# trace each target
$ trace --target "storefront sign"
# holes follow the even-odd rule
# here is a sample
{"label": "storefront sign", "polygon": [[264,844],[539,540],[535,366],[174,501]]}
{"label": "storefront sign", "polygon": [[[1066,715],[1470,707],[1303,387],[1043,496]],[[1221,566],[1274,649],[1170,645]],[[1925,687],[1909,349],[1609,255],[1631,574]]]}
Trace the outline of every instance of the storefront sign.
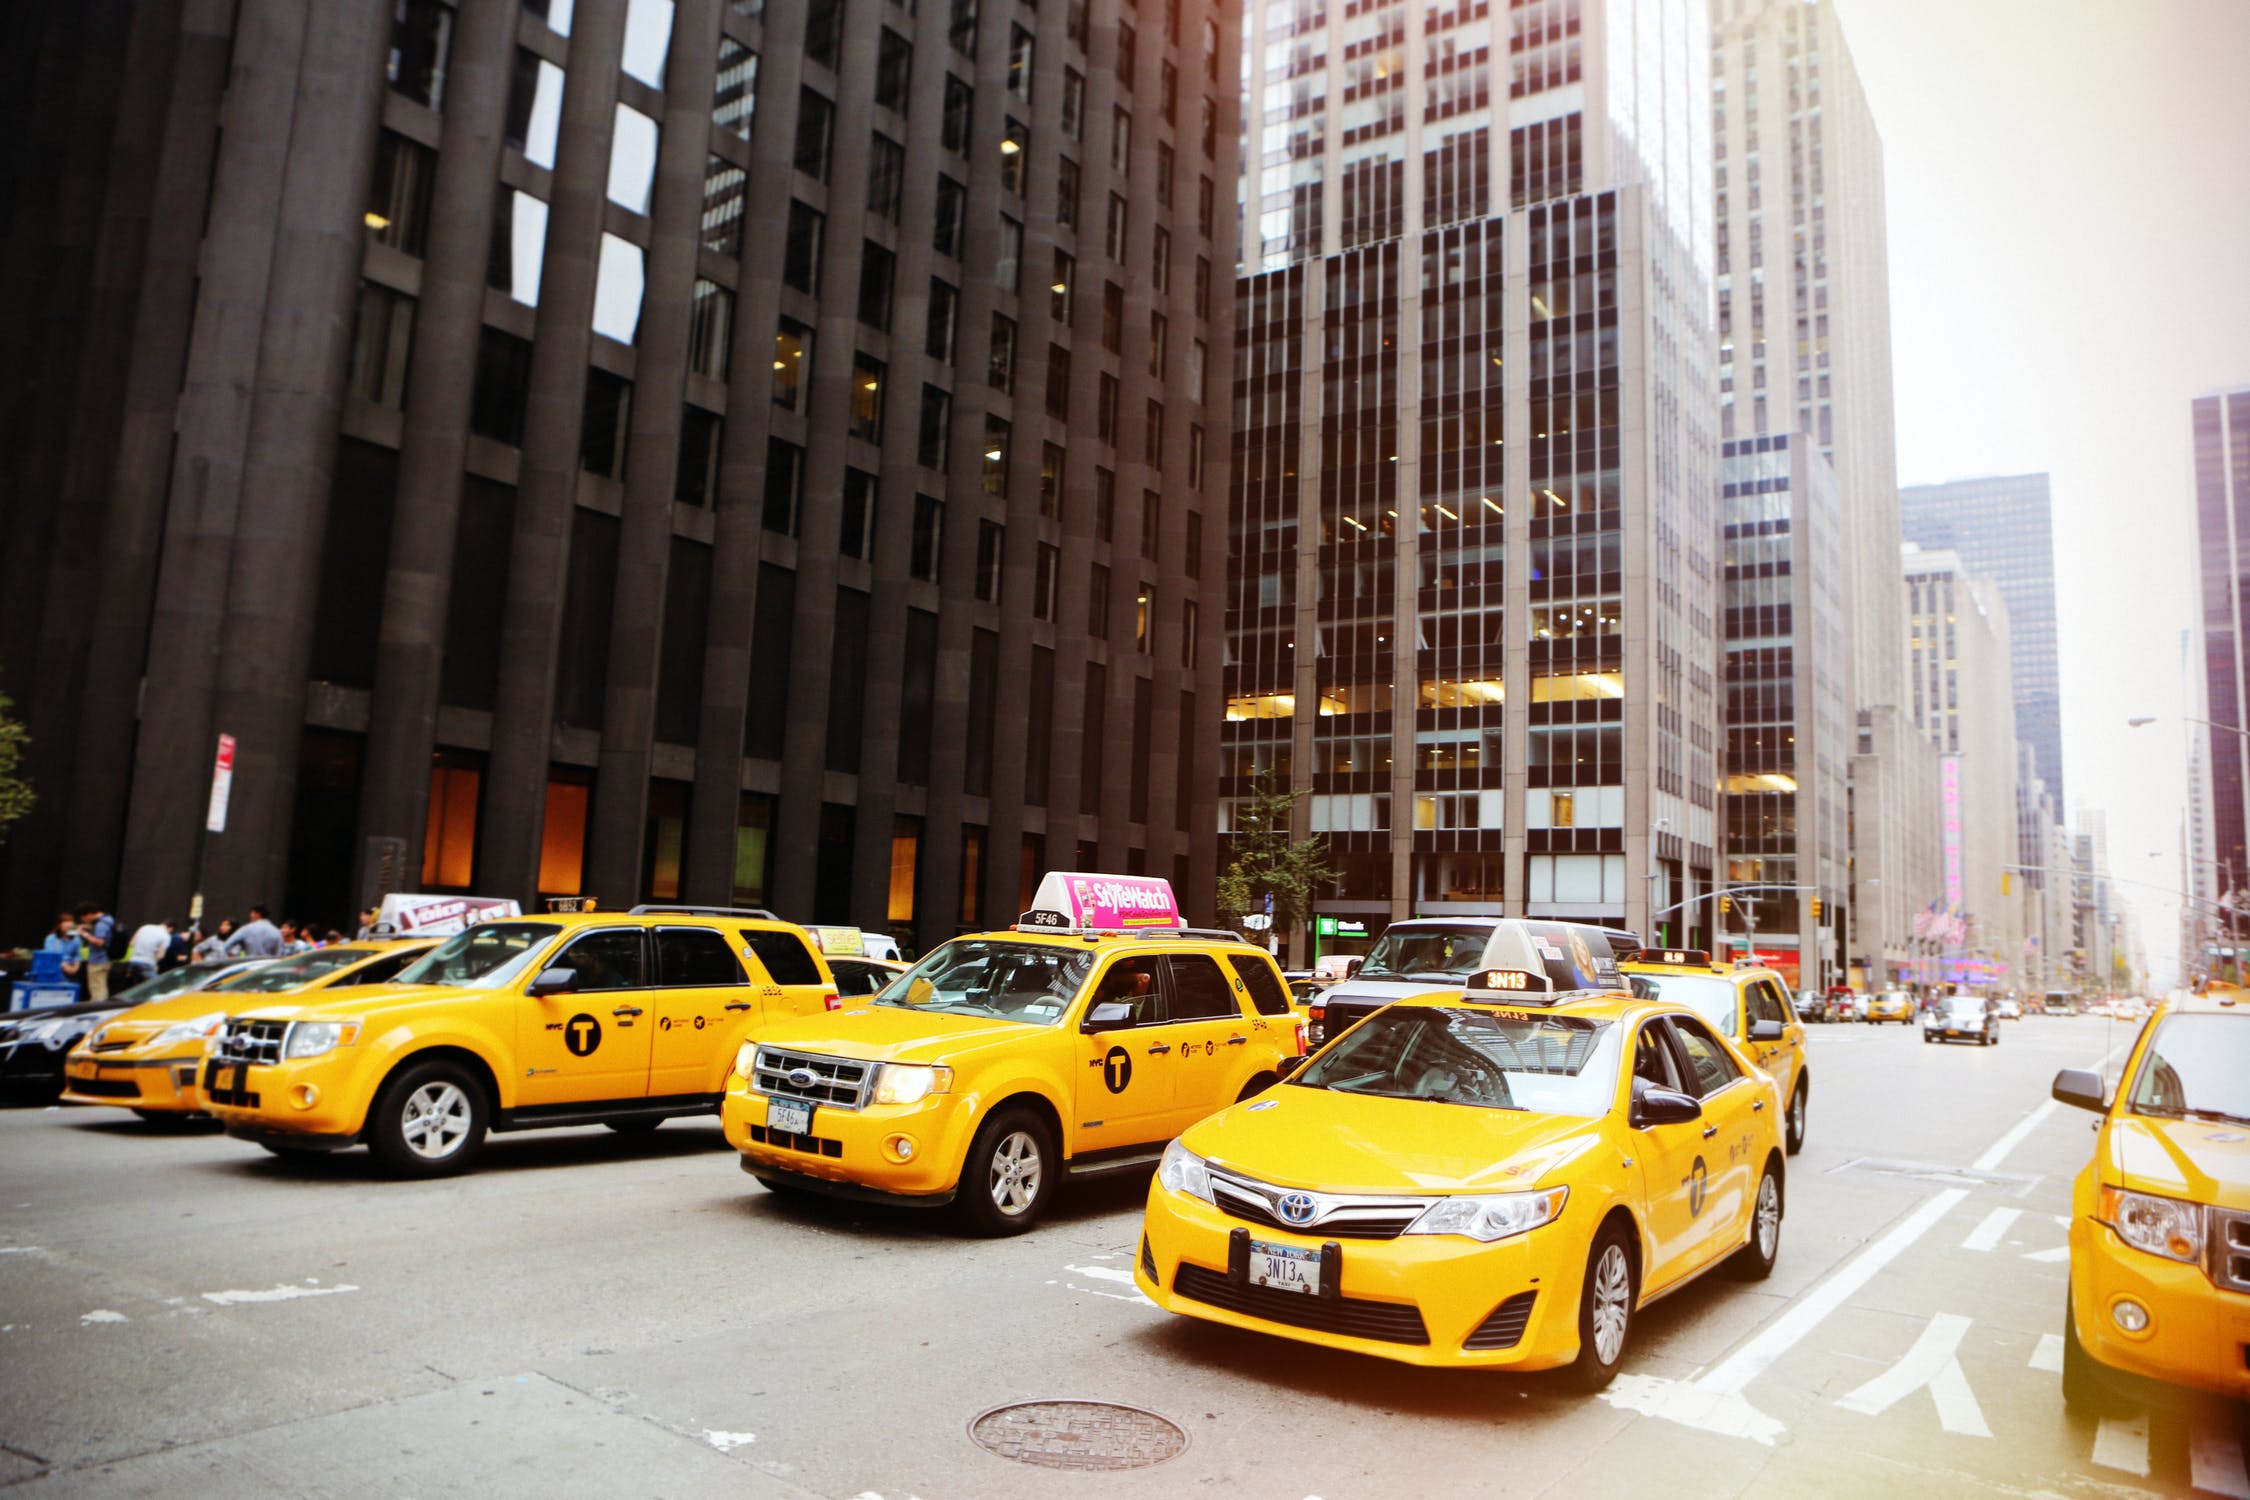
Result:
{"label": "storefront sign", "polygon": [[444,936],[456,934],[476,924],[521,916],[520,906],[514,899],[468,897],[431,894],[393,893],[384,897],[379,911],[378,924],[398,936]]}
{"label": "storefront sign", "polygon": [[1316,935],[1323,937],[1364,938],[1370,935],[1368,923],[1365,919],[1324,915],[1316,917]]}

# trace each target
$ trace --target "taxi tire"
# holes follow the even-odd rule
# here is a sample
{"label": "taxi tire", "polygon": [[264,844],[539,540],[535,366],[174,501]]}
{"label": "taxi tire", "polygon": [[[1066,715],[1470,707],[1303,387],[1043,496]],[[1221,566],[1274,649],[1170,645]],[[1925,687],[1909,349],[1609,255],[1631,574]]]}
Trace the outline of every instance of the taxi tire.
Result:
{"label": "taxi tire", "polygon": [[[1753,1214],[1747,1241],[1729,1258],[1728,1270],[1737,1280],[1762,1281],[1770,1277],[1778,1257],[1781,1223],[1786,1200],[1778,1164],[1769,1160],[1761,1177],[1753,1205]],[[1758,1220],[1769,1184],[1773,1191],[1774,1229],[1772,1254],[1767,1253],[1759,1243]]]}
{"label": "taxi tire", "polygon": [[1807,1116],[1809,1112],[1809,1086],[1800,1075],[1792,1092],[1790,1102],[1785,1112],[1785,1148],[1788,1155],[1801,1154],[1807,1132]]}
{"label": "taxi tire", "polygon": [[[464,1170],[480,1152],[488,1125],[489,1106],[481,1081],[462,1064],[442,1057],[401,1068],[387,1081],[370,1116],[367,1137],[372,1154],[389,1175],[405,1178],[435,1178]],[[451,1085],[467,1100],[468,1128],[450,1152],[440,1158],[427,1157],[409,1145],[404,1134],[406,1105],[420,1090],[433,1085]]]}
{"label": "taxi tire", "polygon": [[2113,1388],[2103,1375],[2100,1365],[2084,1348],[2076,1331],[2074,1305],[2066,1287],[2065,1320],[2061,1382],[2062,1395],[2066,1408],[2073,1412],[2093,1416],[2112,1414],[2120,1404]]}
{"label": "taxi tire", "polygon": [[[983,1237],[1005,1237],[1025,1232],[1038,1220],[1054,1190],[1062,1163],[1050,1129],[1037,1113],[1025,1108],[1006,1108],[989,1115],[974,1137],[962,1168],[955,1203],[958,1220],[968,1232]],[[1037,1176],[1032,1198],[1024,1209],[1013,1215],[1003,1212],[994,1200],[989,1182],[1000,1150],[1022,1136],[1036,1156]]]}
{"label": "taxi tire", "polygon": [[[1607,1387],[1618,1372],[1630,1347],[1635,1306],[1638,1300],[1639,1272],[1630,1237],[1616,1221],[1604,1225],[1590,1249],[1577,1317],[1580,1352],[1562,1372],[1563,1381],[1577,1390],[1591,1394]],[[1605,1364],[1599,1356],[1593,1331],[1597,1270],[1613,1248],[1623,1258],[1626,1287],[1623,1330],[1614,1359]]]}

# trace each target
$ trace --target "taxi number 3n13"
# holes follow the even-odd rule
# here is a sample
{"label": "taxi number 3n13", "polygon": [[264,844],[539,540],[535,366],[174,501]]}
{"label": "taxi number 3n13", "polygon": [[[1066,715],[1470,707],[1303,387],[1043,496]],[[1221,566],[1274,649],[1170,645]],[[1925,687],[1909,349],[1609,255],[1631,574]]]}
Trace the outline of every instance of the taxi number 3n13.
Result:
{"label": "taxi number 3n13", "polygon": [[1321,1257],[1318,1251],[1266,1243],[1252,1240],[1248,1262],[1248,1279],[1252,1285],[1312,1295],[1319,1294]]}

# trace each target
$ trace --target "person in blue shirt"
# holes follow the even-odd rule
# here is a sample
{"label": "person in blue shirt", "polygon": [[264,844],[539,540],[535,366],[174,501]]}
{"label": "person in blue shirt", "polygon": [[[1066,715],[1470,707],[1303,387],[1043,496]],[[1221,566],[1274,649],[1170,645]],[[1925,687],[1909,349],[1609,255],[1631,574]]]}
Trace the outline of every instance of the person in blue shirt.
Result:
{"label": "person in blue shirt", "polygon": [[75,985],[82,981],[85,966],[83,941],[79,936],[75,917],[70,913],[59,914],[54,928],[42,944],[42,952],[60,956],[63,979]]}
{"label": "person in blue shirt", "polygon": [[77,930],[84,947],[84,979],[87,1000],[94,1002],[106,1001],[108,997],[108,979],[112,962],[116,955],[116,925],[114,919],[95,903],[81,903],[76,913]]}

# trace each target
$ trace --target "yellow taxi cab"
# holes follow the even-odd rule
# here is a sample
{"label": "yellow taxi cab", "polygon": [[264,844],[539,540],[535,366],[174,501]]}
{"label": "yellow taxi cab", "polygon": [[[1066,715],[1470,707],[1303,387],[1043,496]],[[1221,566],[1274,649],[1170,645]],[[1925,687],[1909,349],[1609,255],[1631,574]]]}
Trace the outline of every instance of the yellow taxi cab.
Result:
{"label": "yellow taxi cab", "polygon": [[1135,1271],[1138,1289],[1166,1311],[1418,1365],[1565,1369],[1584,1389],[1605,1386],[1623,1362],[1636,1313],[1722,1263],[1753,1279],[1769,1275],[1779,1248],[1785,1174],[1779,1089],[1689,1006],[1616,992],[1543,992],[1543,975],[1498,969],[1471,977],[1467,989],[1397,1002],[1359,1022],[1267,1091],[1191,1128],[1168,1148],[1148,1197]]}
{"label": "yellow taxi cab", "polygon": [[[1806,1031],[1789,999],[1789,991],[1782,975],[1762,967],[1727,968],[1713,965],[1703,950],[1643,949],[1619,966],[1636,994],[1687,1005],[1774,1079],[1786,1101],[1784,1135],[1788,1154],[1798,1154],[1804,1143],[1809,1105],[1810,1076],[1805,1053]],[[1753,1026],[1760,1021],[1779,1023],[1781,1035],[1762,1041],[1753,1038]]]}
{"label": "yellow taxi cab", "polygon": [[666,1118],[715,1111],[737,1046],[753,1027],[838,1005],[833,979],[803,930],[760,910],[646,905],[610,915],[577,900],[542,917],[485,921],[440,944],[385,985],[232,1007],[202,1067],[204,1106],[234,1134],[277,1152],[333,1150],[363,1141],[396,1176],[435,1176],[463,1169],[479,1154],[487,1132],[601,1123],[623,1132],[653,1129]]}
{"label": "yellow taxi cab", "polygon": [[771,1188],[927,1207],[953,1206],[969,1230],[994,1235],[1022,1232],[1039,1218],[1059,1180],[1154,1166],[1165,1143],[1192,1122],[1274,1083],[1283,1060],[1301,1054],[1303,1036],[1272,955],[1234,934],[1183,927],[1168,883],[1161,879],[1054,872],[1014,928],[947,940],[867,1002],[836,1014],[759,1027],[740,1049],[721,1114],[746,1171]]}
{"label": "yellow taxi cab", "polygon": [[1892,1020],[1911,1025],[1915,1017],[1915,1001],[1909,993],[1897,990],[1886,990],[1876,994],[1866,1002],[1862,1019],[1871,1025]]}
{"label": "yellow taxi cab", "polygon": [[437,945],[432,940],[364,941],[319,948],[266,962],[252,962],[203,989],[173,995],[127,1010],[94,1031],[66,1063],[64,1100],[69,1103],[123,1105],[151,1122],[202,1113],[197,1073],[209,1043],[232,1008],[258,1003],[243,997],[329,991],[390,982],[407,965]]}
{"label": "yellow taxi cab", "polygon": [[2065,1068],[2053,1080],[2054,1099],[2101,1114],[2091,1161],[2074,1181],[2062,1383],[2066,1403],[2099,1410],[2115,1390],[2151,1380],[2250,1401],[2250,992],[2218,987],[2160,1005],[2135,1041],[2114,1100],[2108,1100],[2099,1071]]}
{"label": "yellow taxi cab", "polygon": [[875,994],[909,967],[906,963],[879,956],[863,931],[855,927],[817,925],[806,929],[825,958],[835,980],[839,996],[848,999]]}

